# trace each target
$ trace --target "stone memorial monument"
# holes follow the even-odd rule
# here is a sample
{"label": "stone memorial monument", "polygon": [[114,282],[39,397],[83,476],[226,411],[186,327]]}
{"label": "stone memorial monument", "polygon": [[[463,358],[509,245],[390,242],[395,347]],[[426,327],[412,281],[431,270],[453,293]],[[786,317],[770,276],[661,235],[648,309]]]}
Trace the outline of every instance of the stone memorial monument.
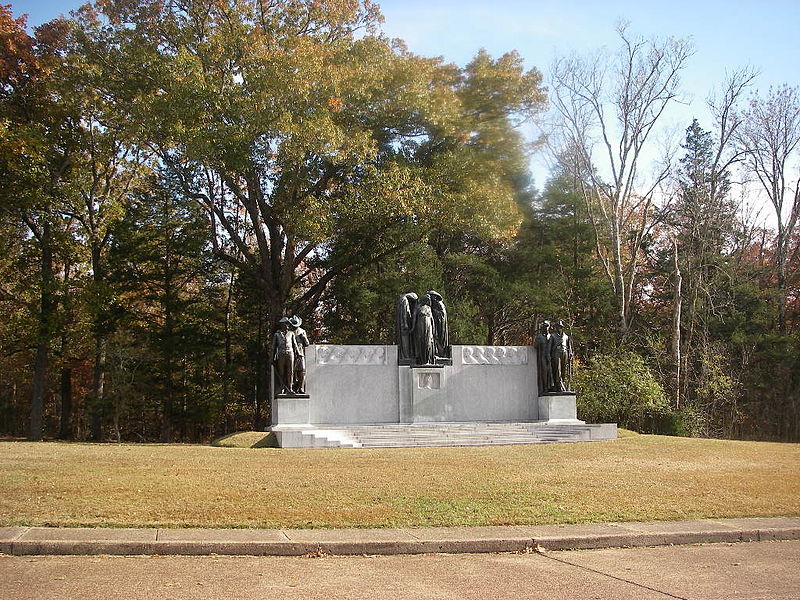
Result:
{"label": "stone memorial monument", "polygon": [[[476,443],[471,430],[480,427],[480,439],[496,440],[502,430],[509,441],[493,441],[488,443],[521,443],[518,438],[547,430],[547,436],[577,436],[581,439],[610,439],[617,436],[615,424],[587,425],[576,417],[576,395],[570,391],[573,355],[572,340],[562,321],[543,321],[531,346],[450,345],[446,308],[440,293],[430,289],[424,294],[404,293],[395,301],[396,345],[356,345],[310,344],[299,317],[283,318],[272,340],[276,382],[271,414],[272,428],[281,447],[299,447],[358,444],[357,436],[372,435],[374,444],[385,444],[387,437],[409,436],[400,443],[412,443],[416,437],[444,436],[436,444]],[[556,435],[551,428],[561,429]]]}

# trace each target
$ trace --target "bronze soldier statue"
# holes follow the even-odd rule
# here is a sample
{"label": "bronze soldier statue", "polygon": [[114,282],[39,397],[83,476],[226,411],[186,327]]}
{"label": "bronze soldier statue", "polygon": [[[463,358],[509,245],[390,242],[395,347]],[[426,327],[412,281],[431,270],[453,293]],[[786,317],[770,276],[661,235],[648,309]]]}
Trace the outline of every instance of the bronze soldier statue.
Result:
{"label": "bronze soldier statue", "polygon": [[559,320],[555,327],[555,332],[551,334],[550,347],[550,355],[552,378],[550,392],[564,392],[569,391],[572,368],[573,353],[571,339],[564,331],[565,327],[563,321]]}
{"label": "bronze soldier statue", "polygon": [[290,321],[287,317],[283,317],[279,322],[278,329],[273,336],[272,341],[272,360],[278,381],[276,387],[280,390],[279,394],[294,394],[293,383],[294,366],[295,358],[301,352],[296,338],[294,334],[290,329]]}
{"label": "bronze soldier statue", "polygon": [[288,320],[291,327],[299,349],[299,352],[295,359],[294,371],[294,382],[293,386],[294,392],[301,394],[305,394],[305,377],[306,373],[305,362],[305,350],[310,344],[306,331],[301,327],[302,321],[300,317],[294,315]]}
{"label": "bronze soldier statue", "polygon": [[552,384],[552,367],[550,358],[551,350],[551,344],[550,321],[544,320],[540,325],[539,331],[534,340],[534,346],[536,350],[537,362],[538,395],[543,395],[550,391]]}

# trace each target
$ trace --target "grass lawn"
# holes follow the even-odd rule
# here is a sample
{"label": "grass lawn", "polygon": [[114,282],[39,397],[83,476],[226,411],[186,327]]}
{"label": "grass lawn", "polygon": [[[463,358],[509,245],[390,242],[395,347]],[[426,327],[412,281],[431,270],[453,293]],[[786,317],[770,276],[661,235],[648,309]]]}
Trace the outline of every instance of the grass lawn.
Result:
{"label": "grass lawn", "polygon": [[51,443],[0,442],[0,525],[179,527],[366,527],[540,524],[751,516],[800,515],[800,445],[678,438],[642,435],[606,442],[501,447],[322,450],[227,448],[190,445],[106,445]]}

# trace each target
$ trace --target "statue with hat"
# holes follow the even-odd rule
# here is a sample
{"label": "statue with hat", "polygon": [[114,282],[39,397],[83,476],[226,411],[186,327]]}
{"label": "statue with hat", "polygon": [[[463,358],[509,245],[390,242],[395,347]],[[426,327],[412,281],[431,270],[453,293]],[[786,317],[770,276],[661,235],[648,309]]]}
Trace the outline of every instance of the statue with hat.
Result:
{"label": "statue with hat", "polygon": [[542,395],[550,391],[552,384],[552,367],[550,358],[551,344],[552,339],[550,321],[544,319],[540,325],[538,334],[534,337],[534,346],[536,350],[537,362],[537,372],[538,394]]}
{"label": "statue with hat", "polygon": [[288,317],[283,317],[278,324],[278,328],[272,339],[272,360],[277,378],[278,394],[291,394],[295,393],[293,386],[295,358],[301,355],[302,353]]}
{"label": "statue with hat", "polygon": [[299,353],[295,360],[294,369],[293,386],[294,392],[301,394],[305,394],[305,376],[306,372],[305,363],[305,350],[310,344],[306,331],[301,326],[303,320],[299,317],[294,315],[289,319],[289,323],[297,343],[299,349]]}
{"label": "statue with hat", "polygon": [[554,327],[554,331],[551,335],[550,342],[550,359],[552,380],[550,389],[550,393],[569,392],[572,370],[573,352],[571,339],[565,332],[565,326],[563,321],[559,320]]}

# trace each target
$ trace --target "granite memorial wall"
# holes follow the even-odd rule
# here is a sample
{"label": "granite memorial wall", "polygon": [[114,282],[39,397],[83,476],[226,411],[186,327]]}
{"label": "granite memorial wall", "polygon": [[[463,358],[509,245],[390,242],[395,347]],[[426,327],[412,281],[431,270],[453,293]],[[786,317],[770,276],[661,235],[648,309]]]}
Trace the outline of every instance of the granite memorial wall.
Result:
{"label": "granite memorial wall", "polygon": [[538,392],[536,351],[533,346],[451,346],[452,364],[418,366],[398,364],[398,345],[310,345],[305,350],[306,384],[307,397],[276,397],[273,402],[273,425],[341,425],[440,422],[525,422],[541,420],[576,422],[574,395],[562,401],[551,395],[543,406]]}

